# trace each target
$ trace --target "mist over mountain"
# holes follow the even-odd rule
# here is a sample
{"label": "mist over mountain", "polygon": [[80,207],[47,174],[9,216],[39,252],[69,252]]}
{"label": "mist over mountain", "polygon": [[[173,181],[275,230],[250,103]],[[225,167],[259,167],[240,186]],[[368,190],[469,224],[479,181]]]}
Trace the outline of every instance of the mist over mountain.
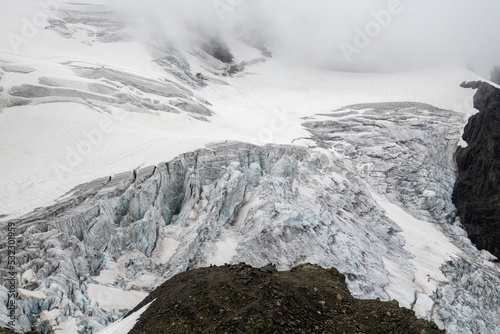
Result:
{"label": "mist over mountain", "polygon": [[[150,28],[148,38],[167,37],[178,42],[185,43],[195,30],[226,36],[240,37],[264,42],[274,51],[275,55],[295,63],[317,66],[340,70],[376,72],[405,70],[454,63],[467,66],[484,76],[500,58],[500,47],[497,42],[500,23],[496,16],[500,8],[500,2],[492,0],[473,2],[465,0],[451,1],[411,1],[383,0],[350,2],[342,1],[317,1],[283,0],[269,1],[217,0],[159,1],[151,0],[139,3],[129,0],[114,5],[122,15]],[[341,47],[347,43],[357,50],[346,53]]]}

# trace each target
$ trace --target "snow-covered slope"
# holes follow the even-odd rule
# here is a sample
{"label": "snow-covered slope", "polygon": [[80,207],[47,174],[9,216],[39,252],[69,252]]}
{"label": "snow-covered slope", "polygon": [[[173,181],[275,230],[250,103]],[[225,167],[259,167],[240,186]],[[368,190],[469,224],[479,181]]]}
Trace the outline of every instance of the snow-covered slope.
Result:
{"label": "snow-covered slope", "polygon": [[[234,40],[227,41],[236,63],[245,62],[244,70],[228,76],[229,67],[199,48],[179,49],[137,43],[128,27],[103,6],[74,3],[61,4],[45,13],[52,19],[16,49],[8,39],[0,40],[0,211],[2,236],[9,221],[15,223],[18,243],[17,285],[23,292],[17,302],[17,329],[29,328],[31,322],[44,329],[97,332],[138,303],[151,289],[178,272],[194,267],[243,261],[258,267],[271,262],[284,269],[306,261],[337,268],[347,276],[351,293],[360,298],[394,299],[453,333],[494,333],[499,330],[499,266],[472,246],[455,218],[451,197],[455,169],[452,156],[459,141],[463,125],[472,113],[472,91],[460,88],[460,82],[479,78],[468,70],[451,67],[404,73],[343,73],[294,67],[277,59],[263,57],[258,50]],[[7,238],[1,238],[2,270],[6,267]],[[0,325],[7,324],[7,310],[0,304]],[[7,301],[7,290],[0,286],[0,299]],[[31,212],[35,207],[55,206]]]}
{"label": "snow-covered slope", "polygon": [[[32,72],[28,74],[4,72],[2,82],[4,107],[0,116],[2,150],[0,183],[5,190],[1,195],[0,211],[7,214],[25,213],[36,207],[46,205],[76,185],[97,177],[171,159],[180,153],[195,149],[213,141],[238,140],[257,144],[274,143],[290,143],[309,134],[300,126],[301,118],[356,103],[395,101],[409,101],[429,103],[438,107],[464,112],[464,117],[471,113],[471,92],[461,89],[457,83],[477,77],[471,73],[454,69],[441,69],[419,73],[391,74],[354,74],[298,71],[286,70],[271,60],[248,70],[257,72],[230,78],[222,78],[227,84],[211,83],[201,91],[195,91],[198,100],[208,100],[212,105],[206,106],[216,114],[210,116],[179,111],[170,103],[179,99],[155,95],[135,87],[133,82],[128,85],[99,76],[98,64],[84,67],[41,62],[35,65],[30,61]],[[3,56],[4,63],[26,64],[29,60]],[[97,72],[98,80],[84,78],[73,71]],[[50,79],[65,88],[56,89],[46,85]],[[99,94],[90,92],[99,89],[107,92]],[[129,72],[118,72],[122,74],[137,78]],[[51,90],[37,93],[41,87]],[[142,80],[152,80],[156,78],[147,77]]]}
{"label": "snow-covered slope", "polygon": [[[127,30],[119,30],[119,24],[103,24],[103,15],[108,21],[113,19],[112,14],[100,7],[58,3],[58,10],[42,12],[51,16],[47,29],[38,28],[32,39],[24,38],[19,46],[6,39],[0,44],[1,82],[0,141],[2,145],[0,185],[4,190],[0,196],[0,211],[4,214],[20,214],[50,203],[74,186],[97,177],[171,159],[180,153],[196,149],[209,142],[229,140],[238,140],[257,144],[274,143],[291,143],[298,138],[307,136],[299,118],[357,103],[410,101],[427,103],[437,107],[472,114],[472,92],[461,89],[458,83],[479,78],[472,73],[458,68],[442,68],[420,72],[380,74],[342,73],[297,68],[272,59],[247,66],[246,70],[233,76],[216,77],[213,73],[226,65],[200,51],[194,54],[125,41]],[[229,44],[238,62],[262,58],[258,51],[233,40]],[[10,33],[22,37],[25,21],[20,17],[15,27]],[[207,87],[201,88],[194,77],[197,72],[209,78]],[[112,33],[122,36],[111,43],[101,38]],[[40,13],[40,7],[33,7],[33,13]]]}

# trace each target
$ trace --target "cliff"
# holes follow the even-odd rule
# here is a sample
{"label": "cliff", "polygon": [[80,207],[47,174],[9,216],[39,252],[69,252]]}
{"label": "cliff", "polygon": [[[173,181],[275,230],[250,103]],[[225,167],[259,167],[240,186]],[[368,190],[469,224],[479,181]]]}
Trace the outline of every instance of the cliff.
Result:
{"label": "cliff", "polygon": [[478,248],[487,250],[496,256],[500,257],[500,90],[487,83],[481,82],[462,83],[462,87],[477,89],[474,99],[474,107],[480,111],[471,117],[464,129],[463,138],[467,143],[468,147],[459,147],[456,153],[456,158],[459,174],[455,184],[452,198],[463,226],[467,232],[471,240]]}

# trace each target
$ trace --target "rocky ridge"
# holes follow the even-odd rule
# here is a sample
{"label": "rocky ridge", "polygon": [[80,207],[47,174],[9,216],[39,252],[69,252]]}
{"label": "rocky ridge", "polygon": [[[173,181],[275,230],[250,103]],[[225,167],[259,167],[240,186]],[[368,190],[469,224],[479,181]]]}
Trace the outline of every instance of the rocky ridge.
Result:
{"label": "rocky ridge", "polygon": [[434,324],[417,318],[411,310],[399,307],[396,301],[384,302],[377,300],[360,300],[352,297],[345,284],[345,277],[334,269],[324,269],[314,265],[306,264],[295,267],[288,271],[279,272],[270,265],[259,269],[243,264],[218,267],[211,267],[188,271],[175,276],[157,288],[131,312],[131,314],[146,305],[150,304],[129,334],[182,333],[389,333],[421,334],[444,333]]}
{"label": "rocky ridge", "polygon": [[453,192],[453,201],[457,209],[461,222],[473,243],[480,249],[485,249],[500,258],[500,89],[484,82],[470,82],[461,84],[463,87],[477,89],[474,99],[474,107],[480,111],[471,117],[464,129],[463,140],[469,145],[457,148],[456,159],[459,174]]}

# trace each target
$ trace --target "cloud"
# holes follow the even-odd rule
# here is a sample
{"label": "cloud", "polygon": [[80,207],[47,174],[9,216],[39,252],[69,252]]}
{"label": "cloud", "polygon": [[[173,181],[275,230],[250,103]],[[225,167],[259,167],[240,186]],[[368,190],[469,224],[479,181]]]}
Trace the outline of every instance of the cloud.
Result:
{"label": "cloud", "polygon": [[[474,2],[470,0],[423,0],[419,1],[375,0],[346,1],[342,0],[211,0],[150,0],[141,2],[126,0],[120,2],[116,9],[136,22],[141,22],[143,31],[152,39],[167,39],[182,42],[195,40],[194,31],[237,37],[243,36],[264,40],[274,51],[276,56],[294,62],[343,70],[368,71],[401,70],[455,63],[470,66],[485,75],[492,66],[500,63],[500,47],[498,42],[500,2],[496,0],[485,0]],[[353,46],[352,52],[346,57],[346,45]],[[369,41],[363,44],[361,34],[367,35]],[[384,16],[387,12],[391,13],[390,17]],[[391,8],[401,9],[391,12]]]}

